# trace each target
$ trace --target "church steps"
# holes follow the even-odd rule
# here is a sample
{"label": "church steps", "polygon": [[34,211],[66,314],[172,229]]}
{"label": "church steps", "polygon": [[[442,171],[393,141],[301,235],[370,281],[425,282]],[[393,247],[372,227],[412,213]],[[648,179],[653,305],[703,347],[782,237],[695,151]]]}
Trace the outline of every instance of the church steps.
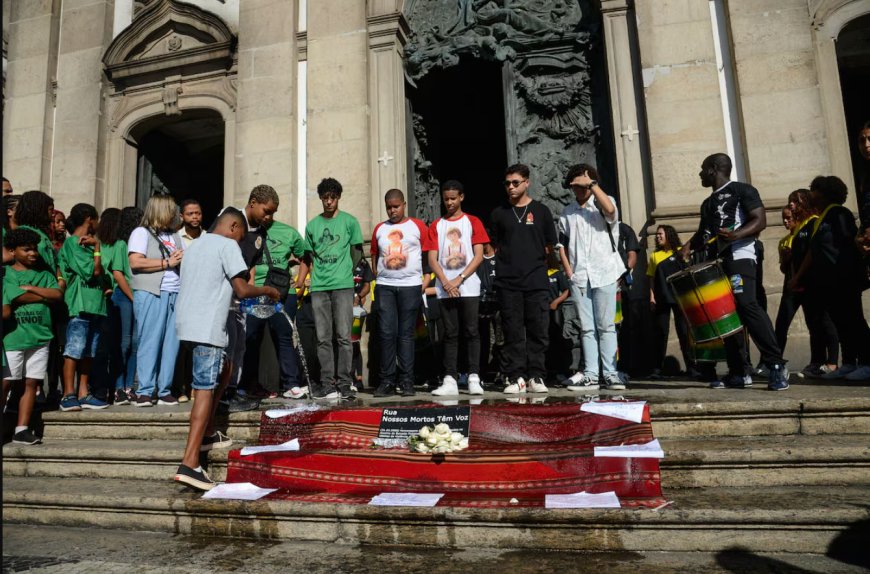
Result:
{"label": "church steps", "polygon": [[[639,397],[649,400],[654,435],[661,438],[720,437],[833,434],[870,434],[870,397],[828,398],[766,398],[770,394],[761,394],[762,399],[740,401],[737,394],[733,399],[719,395],[715,400],[702,401],[668,398],[667,402],[654,402],[659,398]],[[45,439],[185,439],[188,431],[189,405],[175,407],[154,407],[142,410],[131,406],[113,407],[102,411],[62,412],[49,412],[41,414]],[[261,413],[256,411],[231,414],[223,420],[232,438],[253,442],[257,439]],[[263,407],[277,408],[292,402],[264,401]],[[385,401],[367,400],[374,407]],[[740,392],[758,394],[753,390]],[[727,389],[718,393],[732,393]]]}
{"label": "church steps", "polygon": [[[722,486],[841,485],[870,485],[870,446],[863,435],[810,436],[676,439],[661,440],[666,456],[661,462],[663,488],[688,488]],[[3,450],[4,476],[58,476],[108,478],[114,479],[167,480],[177,468],[185,443],[181,440],[151,440],[147,441],[79,439],[49,440],[39,446],[4,445]],[[226,477],[227,449],[216,449],[209,453],[210,476],[217,481]],[[240,448],[244,443],[238,440],[232,448]]]}
{"label": "church steps", "polygon": [[850,527],[870,517],[866,504],[866,487],[821,488],[817,487],[675,489],[666,493],[673,505],[660,510],[591,510],[572,512],[537,509],[419,508],[389,508],[260,500],[253,502],[201,500],[197,494],[166,481],[106,480],[96,489],[92,478],[4,477],[4,522],[160,531],[181,534],[305,540],[351,544],[395,544],[420,546],[643,551],[720,551],[739,546],[753,552],[771,551],[823,554],[833,540],[850,536]]}

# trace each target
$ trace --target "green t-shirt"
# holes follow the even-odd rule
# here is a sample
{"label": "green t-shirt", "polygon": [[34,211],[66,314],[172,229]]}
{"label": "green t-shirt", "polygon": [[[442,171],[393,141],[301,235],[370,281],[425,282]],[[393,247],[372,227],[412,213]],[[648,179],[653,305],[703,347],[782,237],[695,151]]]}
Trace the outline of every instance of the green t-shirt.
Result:
{"label": "green t-shirt", "polygon": [[58,260],[58,255],[54,249],[53,243],[45,233],[38,229],[27,225],[22,225],[18,228],[24,229],[28,229],[37,233],[40,238],[37,248],[41,261],[36,268],[39,270],[44,270],[48,271],[56,276],[59,267]]}
{"label": "green t-shirt", "polygon": [[106,299],[103,291],[108,288],[108,283],[104,276],[93,278],[94,266],[93,247],[79,245],[79,238],[75,236],[69,236],[65,241],[58,254],[60,272],[67,282],[67,287],[64,298],[69,310],[70,317],[75,317],[82,313],[87,313],[106,316],[107,312]]}
{"label": "green t-shirt", "polygon": [[[4,322],[4,332],[3,341],[4,349],[10,351],[17,351],[37,348],[46,344],[53,338],[51,315],[49,304],[42,302],[22,305],[14,309],[14,318]],[[19,288],[23,286],[31,286],[58,289],[58,283],[54,274],[47,271],[31,269],[20,271],[16,270],[11,266],[7,267],[3,281],[3,294],[2,301],[4,305],[11,305],[13,300],[27,292]]]}
{"label": "green t-shirt", "polygon": [[350,249],[354,245],[359,245],[363,243],[361,229],[356,218],[346,212],[340,211],[330,219],[319,215],[307,223],[305,235],[308,250],[312,255],[311,292],[353,288],[353,266]]}
{"label": "green t-shirt", "polygon": [[[266,233],[266,243],[272,262],[272,266],[287,270],[291,256],[302,257],[308,249],[305,241],[295,228],[289,225],[275,221],[268,229]],[[265,251],[260,261],[255,267],[255,277],[254,282],[256,286],[263,286],[269,267]]]}

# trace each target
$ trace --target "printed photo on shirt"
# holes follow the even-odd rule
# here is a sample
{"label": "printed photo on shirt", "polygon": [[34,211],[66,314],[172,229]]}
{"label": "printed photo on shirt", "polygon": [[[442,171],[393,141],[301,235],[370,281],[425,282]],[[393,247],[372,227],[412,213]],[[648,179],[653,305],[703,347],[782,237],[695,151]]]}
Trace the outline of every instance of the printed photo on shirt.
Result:
{"label": "printed photo on shirt", "polygon": [[452,270],[465,268],[467,264],[467,256],[462,241],[462,231],[457,227],[451,227],[447,230],[445,250],[440,252],[441,258],[441,267]]}
{"label": "printed photo on shirt", "polygon": [[405,268],[407,264],[407,258],[405,254],[405,246],[402,241],[404,237],[402,231],[398,229],[394,229],[389,232],[387,236],[389,243],[388,249],[384,259],[384,264],[387,269],[396,270]]}

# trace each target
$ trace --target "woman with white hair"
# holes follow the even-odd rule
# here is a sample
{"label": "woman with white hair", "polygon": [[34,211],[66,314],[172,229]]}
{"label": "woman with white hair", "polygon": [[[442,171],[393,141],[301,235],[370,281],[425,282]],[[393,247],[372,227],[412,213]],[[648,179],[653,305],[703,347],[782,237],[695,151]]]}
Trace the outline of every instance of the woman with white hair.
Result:
{"label": "woman with white hair", "polygon": [[183,242],[177,231],[180,222],[178,206],[170,195],[152,196],[146,205],[141,225],[131,233],[128,243],[128,256],[132,276],[133,304],[138,342],[136,373],[139,382],[137,387],[135,407],[151,407],[156,385],[159,405],[177,405],[178,401],[171,393],[174,369],[179,346],[175,328],[175,303],[180,287],[180,266],[183,254]]}

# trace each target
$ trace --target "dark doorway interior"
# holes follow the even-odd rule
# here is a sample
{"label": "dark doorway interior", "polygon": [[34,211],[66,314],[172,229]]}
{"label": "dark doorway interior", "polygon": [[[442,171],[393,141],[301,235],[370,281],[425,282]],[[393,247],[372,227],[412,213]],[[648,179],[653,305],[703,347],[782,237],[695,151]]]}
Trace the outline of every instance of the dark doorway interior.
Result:
{"label": "dark doorway interior", "polygon": [[195,199],[199,201],[203,210],[203,225],[208,227],[222,207],[224,183],[224,121],[218,113],[210,110],[190,110],[179,116],[155,118],[136,127],[132,135],[138,143],[137,204],[142,208],[153,193],[170,193],[180,205],[184,199]]}
{"label": "dark doorway interior", "polygon": [[407,87],[413,112],[422,116],[428,144],[422,151],[426,159],[432,162],[434,176],[441,182],[450,179],[458,179],[466,189],[463,210],[480,218],[487,224],[492,209],[505,199],[501,183],[507,162],[502,71],[501,63],[468,59],[451,68],[433,71],[419,81],[417,88]]}
{"label": "dark doorway interior", "polygon": [[870,121],[870,109],[867,105],[868,94],[870,94],[870,14],[852,21],[842,29],[837,41],[837,53],[846,120],[855,172],[856,181],[860,181],[859,171],[863,161],[858,150],[857,134],[863,124]]}

